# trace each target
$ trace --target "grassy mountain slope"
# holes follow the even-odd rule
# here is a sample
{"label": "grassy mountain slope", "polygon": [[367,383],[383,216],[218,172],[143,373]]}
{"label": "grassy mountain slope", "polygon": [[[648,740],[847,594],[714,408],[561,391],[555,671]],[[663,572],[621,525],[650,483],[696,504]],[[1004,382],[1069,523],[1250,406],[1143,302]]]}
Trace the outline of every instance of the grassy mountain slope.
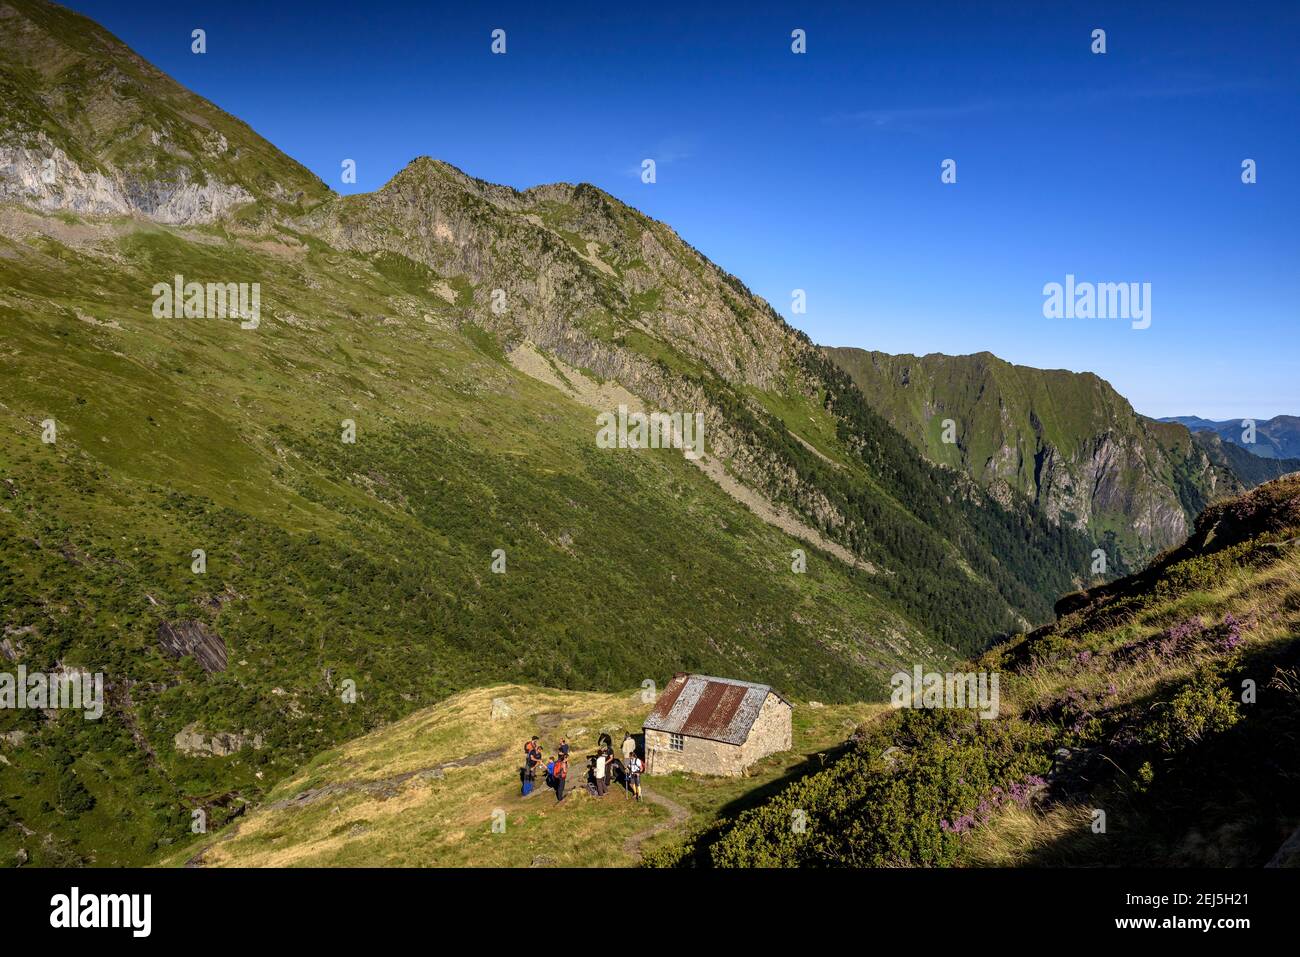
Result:
{"label": "grassy mountain slope", "polygon": [[[657,864],[818,866],[869,865],[1260,865],[1272,860],[1300,822],[1300,479],[1288,477],[1206,510],[1186,543],[1163,554],[1142,573],[1060,601],[1060,621],[1000,646],[971,666],[1001,674],[1001,711],[995,720],[980,720],[961,710],[899,710],[863,726],[850,753],[825,771],[794,784],[765,805],[737,815],[656,856]],[[797,809],[807,817],[806,831],[791,831],[790,818]]]}
{"label": "grassy mountain slope", "polygon": [[[334,200],[303,219],[303,226],[337,246],[365,254],[392,257],[465,280],[470,286],[479,319],[510,351],[525,342],[599,380],[614,380],[658,408],[705,412],[712,452],[734,477],[887,573],[878,582],[923,624],[954,645],[1016,627],[1023,617],[1038,618],[1052,586],[1087,572],[1085,541],[1016,508],[1004,508],[968,483],[930,468],[865,404],[849,379],[742,284],[705,259],[671,231],[593,186],[558,184],[520,192],[473,179],[443,163],[421,157],[377,193]],[[937,599],[968,614],[957,617],[938,610]],[[973,627],[953,629],[965,617]],[[496,293],[503,307],[491,308]]]}
{"label": "grassy mountain slope", "polygon": [[[686,669],[738,675],[832,702],[874,697],[899,663],[943,661],[1050,616],[1052,600],[1086,576],[1088,542],[1024,509],[1002,507],[964,477],[935,469],[869,407],[845,374],[741,285],[660,225],[591,186],[549,186],[519,194],[420,159],[371,196],[336,198],[248,129],[175,85],[99,29],[51,5],[17,0],[0,7],[5,82],[28,104],[7,118],[0,184],[0,647],[4,668],[102,670],[110,697],[103,721],[32,710],[0,714],[0,860],[78,864],[137,863],[189,831],[192,810],[205,809],[214,825],[324,749],[468,688],[507,680],[586,690],[626,687]],[[600,450],[591,406],[521,370],[517,356],[531,353],[657,408],[706,414],[704,468],[673,450]],[[261,284],[261,325],[245,330],[235,318],[155,318],[153,287],[179,274],[189,281]],[[736,500],[736,488],[791,520],[774,522]],[[807,573],[791,570],[794,550],[808,551]],[[157,117],[169,125],[158,143],[146,127]],[[494,550],[505,552],[505,574],[492,572]],[[343,442],[344,420],[356,423],[356,443]],[[194,550],[206,552],[206,572],[193,572]],[[53,184],[35,174],[54,158]]]}
{"label": "grassy mountain slope", "polygon": [[[457,690],[505,677],[573,687],[623,686],[685,668],[753,675],[796,690],[842,699],[876,694],[886,662],[947,654],[887,598],[863,586],[868,575],[811,550],[807,574],[790,572],[790,552],[807,545],[762,523],[672,450],[597,450],[591,411],[512,368],[483,331],[454,321],[451,304],[428,294],[409,315],[410,294],[367,259],[292,244],[267,255],[263,239],[75,227],[66,246],[33,217],[33,235],[0,242],[0,316],[6,327],[0,412],[0,581],[7,631],[28,669],[81,665],[107,673],[115,705],[100,725],[30,713],[0,715],[30,738],[0,769],[4,799],[33,831],[91,835],[66,853],[102,863],[137,859],[200,804],[286,773],[318,750]],[[243,331],[235,320],[154,320],[143,295],[155,275],[210,273],[239,261],[268,288],[294,289],[292,303],[267,296],[261,329]],[[229,670],[205,675],[192,658],[170,661],[159,649],[159,626],[199,621],[229,649]],[[209,733],[249,730],[266,734],[267,748],[219,759],[177,755],[171,738],[195,720]],[[78,822],[59,811],[52,748],[63,740],[102,806]],[[338,701],[343,679],[358,682],[356,707]],[[114,829],[114,816],[140,804],[151,810]],[[58,442],[42,445],[40,422],[57,421]],[[345,417],[358,423],[355,446],[339,441]],[[195,548],[207,551],[207,574],[190,571]],[[506,550],[506,574],[490,571],[496,548]]]}
{"label": "grassy mountain slope", "polygon": [[[795,775],[874,709],[866,704],[795,708],[793,751],[759,761],[743,779],[694,779],[680,773],[656,778],[647,790],[668,800],[662,805],[649,797],[639,805],[614,788],[600,801],[580,787],[584,757],[604,730],[618,743],[626,730],[638,731],[651,706],[641,700],[641,691],[606,694],[517,686],[494,686],[460,693],[391,725],[318,756],[222,832],[195,838],[164,856],[161,864],[215,866],[627,866],[638,863],[643,845],[662,827],[665,839],[688,822],[707,824],[724,807]],[[562,805],[539,779],[536,793],[521,798],[517,770],[522,761],[522,742],[536,733],[550,755],[564,736],[574,745],[574,783]],[[492,831],[493,812],[503,812],[504,831]],[[492,719],[494,702],[503,702],[510,713]]]}
{"label": "grassy mountain slope", "polygon": [[[1105,381],[1092,374],[1016,366],[987,353],[965,356],[897,356],[851,348],[825,350],[848,372],[870,402],[930,460],[967,473],[1005,500],[1026,497],[1053,520],[1086,530],[1100,543],[1108,542],[1125,558],[1137,563],[1184,538],[1197,513],[1214,497],[1244,490],[1234,475],[1192,442],[1186,429],[1145,419]],[[946,441],[944,423],[950,419],[955,425]]]}

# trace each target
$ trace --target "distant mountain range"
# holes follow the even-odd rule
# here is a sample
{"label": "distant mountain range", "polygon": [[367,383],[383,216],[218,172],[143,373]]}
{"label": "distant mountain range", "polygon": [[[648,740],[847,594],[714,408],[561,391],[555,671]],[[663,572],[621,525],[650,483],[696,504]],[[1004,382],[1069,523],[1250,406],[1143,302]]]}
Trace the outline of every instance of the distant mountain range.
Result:
{"label": "distant mountain range", "polygon": [[1193,416],[1166,417],[1158,420],[1164,422],[1175,422],[1185,426],[1194,432],[1211,432],[1217,435],[1225,442],[1236,445],[1259,457],[1273,459],[1300,459],[1300,416],[1281,415],[1265,420],[1253,420],[1253,441],[1251,427],[1252,421],[1239,419],[1215,421]]}

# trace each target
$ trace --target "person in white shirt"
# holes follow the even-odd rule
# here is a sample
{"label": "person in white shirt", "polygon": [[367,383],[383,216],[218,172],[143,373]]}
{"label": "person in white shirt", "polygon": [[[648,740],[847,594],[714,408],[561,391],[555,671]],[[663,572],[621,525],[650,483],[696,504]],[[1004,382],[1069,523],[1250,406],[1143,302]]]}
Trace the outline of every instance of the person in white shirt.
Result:
{"label": "person in white shirt", "polygon": [[607,763],[605,751],[602,751],[597,754],[594,771],[597,792],[597,796],[603,797],[606,793],[607,781]]}

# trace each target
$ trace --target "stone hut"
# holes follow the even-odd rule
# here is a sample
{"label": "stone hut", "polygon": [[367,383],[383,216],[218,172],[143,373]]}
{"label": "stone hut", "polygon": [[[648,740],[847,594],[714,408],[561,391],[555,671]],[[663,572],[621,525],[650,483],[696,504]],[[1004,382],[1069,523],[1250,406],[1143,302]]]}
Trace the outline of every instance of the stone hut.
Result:
{"label": "stone hut", "polygon": [[644,723],[644,747],[647,774],[662,774],[678,771],[717,775],[738,775],[759,758],[792,748],[792,704],[769,686],[725,678],[681,673],[673,676]]}

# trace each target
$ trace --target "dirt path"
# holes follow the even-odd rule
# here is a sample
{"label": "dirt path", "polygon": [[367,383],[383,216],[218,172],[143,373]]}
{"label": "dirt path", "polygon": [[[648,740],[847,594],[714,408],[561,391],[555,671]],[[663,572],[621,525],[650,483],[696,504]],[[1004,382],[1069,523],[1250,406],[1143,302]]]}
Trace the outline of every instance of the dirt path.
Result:
{"label": "dirt path", "polygon": [[641,845],[647,840],[657,834],[676,827],[685,821],[688,816],[687,810],[672,800],[652,790],[642,783],[642,798],[663,807],[669,811],[670,817],[667,821],[663,821],[648,829],[631,836],[625,841],[624,852],[635,857],[639,857]]}

